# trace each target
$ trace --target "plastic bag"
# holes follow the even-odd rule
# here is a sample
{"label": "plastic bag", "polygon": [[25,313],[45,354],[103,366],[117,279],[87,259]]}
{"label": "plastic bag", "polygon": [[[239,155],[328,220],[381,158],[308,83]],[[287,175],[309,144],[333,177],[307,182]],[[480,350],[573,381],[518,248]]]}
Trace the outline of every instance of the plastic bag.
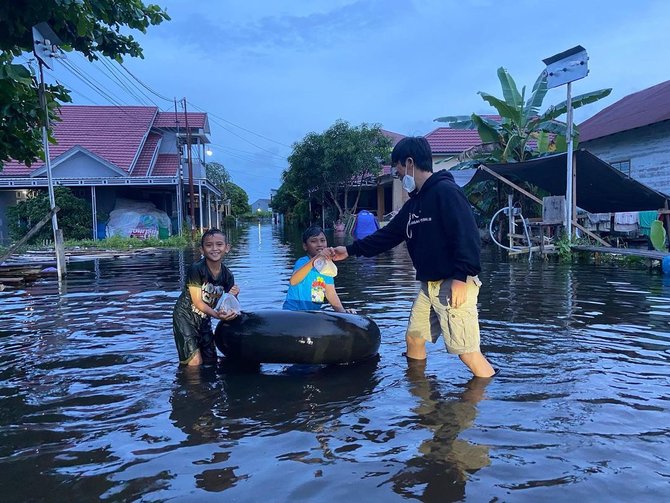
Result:
{"label": "plastic bag", "polygon": [[229,313],[229,312],[233,311],[239,315],[241,311],[241,306],[237,298],[233,295],[229,293],[225,293],[219,300],[214,310],[221,312],[221,311]]}
{"label": "plastic bag", "polygon": [[321,257],[317,257],[314,261],[313,265],[316,270],[325,276],[333,277],[337,276],[338,271],[336,266],[332,260]]}

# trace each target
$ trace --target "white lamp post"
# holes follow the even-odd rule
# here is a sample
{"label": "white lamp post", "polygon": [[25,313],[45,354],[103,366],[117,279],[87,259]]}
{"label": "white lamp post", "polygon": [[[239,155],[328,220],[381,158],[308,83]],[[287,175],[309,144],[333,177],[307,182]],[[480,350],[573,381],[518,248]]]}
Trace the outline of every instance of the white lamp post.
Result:
{"label": "white lamp post", "polygon": [[571,83],[588,75],[588,58],[586,50],[579,45],[543,60],[546,65],[547,87],[551,89],[567,83],[567,112],[566,137],[568,142],[567,147],[566,192],[566,203],[565,212],[566,232],[570,240],[572,239],[573,177],[573,124],[571,96]]}
{"label": "white lamp post", "polygon": [[40,77],[39,98],[44,114],[42,133],[50,206],[52,213],[52,224],[58,279],[61,280],[66,273],[65,257],[62,232],[58,227],[57,216],[55,210],[55,198],[51,168],[48,135],[48,110],[43,73],[43,65],[51,69],[52,59],[65,58],[58,46],[62,42],[46,23],[42,22],[32,27],[34,46],[34,53],[38,61]]}

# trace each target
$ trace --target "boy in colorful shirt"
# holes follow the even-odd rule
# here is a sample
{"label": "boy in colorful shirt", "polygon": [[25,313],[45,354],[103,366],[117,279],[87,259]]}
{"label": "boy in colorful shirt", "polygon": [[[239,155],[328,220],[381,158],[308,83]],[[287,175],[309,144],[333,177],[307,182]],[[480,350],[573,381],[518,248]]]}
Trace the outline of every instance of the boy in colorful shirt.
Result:
{"label": "boy in colorful shirt", "polygon": [[228,292],[235,296],[239,295],[239,288],[234,282],[234,277],[230,270],[221,262],[230,249],[225,235],[219,229],[211,229],[202,234],[201,245],[202,259],[192,265],[189,270],[186,285],[175,305],[173,312],[173,333],[179,356],[180,364],[192,366],[216,362],[216,352],[211,323],[211,317],[223,320],[230,320],[238,316],[235,311],[228,312],[214,310],[223,294]]}
{"label": "boy in colorful shirt", "polygon": [[307,256],[301,257],[295,264],[283,308],[285,310],[319,310],[327,300],[336,312],[346,312],[355,314],[355,310],[344,308],[336,292],[333,277],[319,272],[314,266],[314,261],[328,245],[325,235],[321,227],[311,226],[302,234],[303,249],[307,252]]}

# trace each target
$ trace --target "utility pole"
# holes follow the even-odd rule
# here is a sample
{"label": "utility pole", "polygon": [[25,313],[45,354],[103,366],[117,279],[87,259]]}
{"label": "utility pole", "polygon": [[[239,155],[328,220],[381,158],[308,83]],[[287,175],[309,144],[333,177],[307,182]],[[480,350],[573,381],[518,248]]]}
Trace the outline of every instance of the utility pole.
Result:
{"label": "utility pole", "polygon": [[189,126],[188,119],[186,98],[184,96],[183,101],[187,142],[187,157],[189,177],[189,198],[190,206],[191,228],[191,234],[193,240],[195,236],[195,224],[194,201],[193,167],[192,164],[191,139],[191,132]]}
{"label": "utility pole", "polygon": [[42,128],[42,137],[48,186],[54,242],[58,278],[60,282],[66,274],[66,269],[63,236],[62,231],[58,227],[55,198],[52,175],[49,149],[48,132],[49,117],[43,71],[43,66],[51,68],[46,62],[56,58],[64,58],[57,45],[62,42],[46,23],[40,23],[32,27],[34,46],[33,52],[38,61],[40,82],[38,93],[40,105],[44,114]]}

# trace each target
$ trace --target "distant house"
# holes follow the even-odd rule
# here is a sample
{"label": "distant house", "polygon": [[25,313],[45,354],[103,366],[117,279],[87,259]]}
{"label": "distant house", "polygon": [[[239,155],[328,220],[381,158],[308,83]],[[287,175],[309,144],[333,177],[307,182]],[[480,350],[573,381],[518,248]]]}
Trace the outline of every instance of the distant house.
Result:
{"label": "distant house", "polygon": [[579,147],[586,149],[629,176],[660,192],[670,194],[670,80],[624,97],[579,125],[580,139]]}
{"label": "distant house", "polygon": [[[53,134],[58,143],[49,147],[54,184],[71,187],[75,194],[92,202],[91,237],[98,238],[96,221],[113,210],[116,202],[120,198],[152,202],[171,218],[173,233],[180,232],[183,221],[189,218],[190,208],[189,181],[192,177],[195,221],[196,226],[209,227],[217,224],[220,191],[207,180],[204,166],[205,146],[209,141],[209,125],[206,113],[188,113],[189,135],[187,135],[185,113],[160,112],[156,107],[140,106],[75,106],[65,105],[60,110],[61,121],[53,123]],[[0,174],[0,243],[9,241],[6,208],[24,199],[31,190],[46,190],[47,182],[45,162],[39,161],[29,167],[17,162],[6,163]],[[185,144],[191,142],[193,176],[189,177]]]}
{"label": "distant house", "polygon": [[271,205],[270,207],[271,199],[262,198],[255,201],[255,202],[251,204],[251,213],[255,213],[259,211],[267,212],[270,211]]}

